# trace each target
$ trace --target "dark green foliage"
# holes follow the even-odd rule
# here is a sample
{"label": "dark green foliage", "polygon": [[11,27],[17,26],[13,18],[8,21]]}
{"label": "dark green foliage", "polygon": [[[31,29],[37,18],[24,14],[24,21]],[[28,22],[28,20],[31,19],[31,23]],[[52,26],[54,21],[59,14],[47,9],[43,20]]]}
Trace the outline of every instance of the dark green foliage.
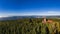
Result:
{"label": "dark green foliage", "polygon": [[45,29],[46,29],[46,34],[49,34],[49,30],[47,26]]}

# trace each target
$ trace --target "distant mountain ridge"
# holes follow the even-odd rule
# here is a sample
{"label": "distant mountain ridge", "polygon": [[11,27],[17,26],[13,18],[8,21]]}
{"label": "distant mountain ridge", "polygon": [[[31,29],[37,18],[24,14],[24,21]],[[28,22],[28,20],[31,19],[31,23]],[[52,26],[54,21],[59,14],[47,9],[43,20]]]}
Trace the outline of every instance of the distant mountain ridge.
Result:
{"label": "distant mountain ridge", "polygon": [[[10,17],[4,17],[0,18],[0,20],[14,20],[18,19],[29,18],[43,18],[43,16],[12,16]],[[47,18],[60,18],[60,16],[44,16]]]}

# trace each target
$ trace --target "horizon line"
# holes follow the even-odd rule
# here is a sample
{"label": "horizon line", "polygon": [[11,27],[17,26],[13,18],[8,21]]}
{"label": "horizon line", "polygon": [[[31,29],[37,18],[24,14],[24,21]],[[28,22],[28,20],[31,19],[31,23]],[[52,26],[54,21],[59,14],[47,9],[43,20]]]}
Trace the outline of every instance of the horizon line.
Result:
{"label": "horizon line", "polygon": [[7,15],[9,16],[0,16],[0,18],[4,17],[8,17],[19,16],[60,16],[60,15],[9,15],[11,16]]}

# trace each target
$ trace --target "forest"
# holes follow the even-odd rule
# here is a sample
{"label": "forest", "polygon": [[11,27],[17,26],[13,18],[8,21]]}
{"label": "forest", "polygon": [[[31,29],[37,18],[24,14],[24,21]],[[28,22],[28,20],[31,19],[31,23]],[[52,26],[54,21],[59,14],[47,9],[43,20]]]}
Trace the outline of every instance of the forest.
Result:
{"label": "forest", "polygon": [[[52,18],[53,22],[54,23],[56,24],[49,24],[50,23],[44,24],[42,22],[43,18],[24,18],[22,19],[12,20],[8,20],[0,21],[0,34],[60,34],[60,19],[53,19]],[[54,26],[52,29],[52,25]],[[49,19],[48,17],[47,21]],[[55,23],[55,22],[56,22],[57,23]]]}

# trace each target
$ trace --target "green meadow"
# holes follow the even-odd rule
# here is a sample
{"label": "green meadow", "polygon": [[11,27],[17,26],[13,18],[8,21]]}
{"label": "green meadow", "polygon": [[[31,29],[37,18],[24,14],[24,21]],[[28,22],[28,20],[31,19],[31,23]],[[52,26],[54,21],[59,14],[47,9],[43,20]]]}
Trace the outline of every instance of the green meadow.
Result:
{"label": "green meadow", "polygon": [[[60,34],[60,19],[51,19],[54,21],[52,22],[56,24],[51,24],[46,23],[48,24],[43,24],[42,22],[43,18],[23,18],[25,19],[12,20],[10,20],[0,21],[0,34]],[[54,27],[52,27],[52,25],[56,26]]]}

